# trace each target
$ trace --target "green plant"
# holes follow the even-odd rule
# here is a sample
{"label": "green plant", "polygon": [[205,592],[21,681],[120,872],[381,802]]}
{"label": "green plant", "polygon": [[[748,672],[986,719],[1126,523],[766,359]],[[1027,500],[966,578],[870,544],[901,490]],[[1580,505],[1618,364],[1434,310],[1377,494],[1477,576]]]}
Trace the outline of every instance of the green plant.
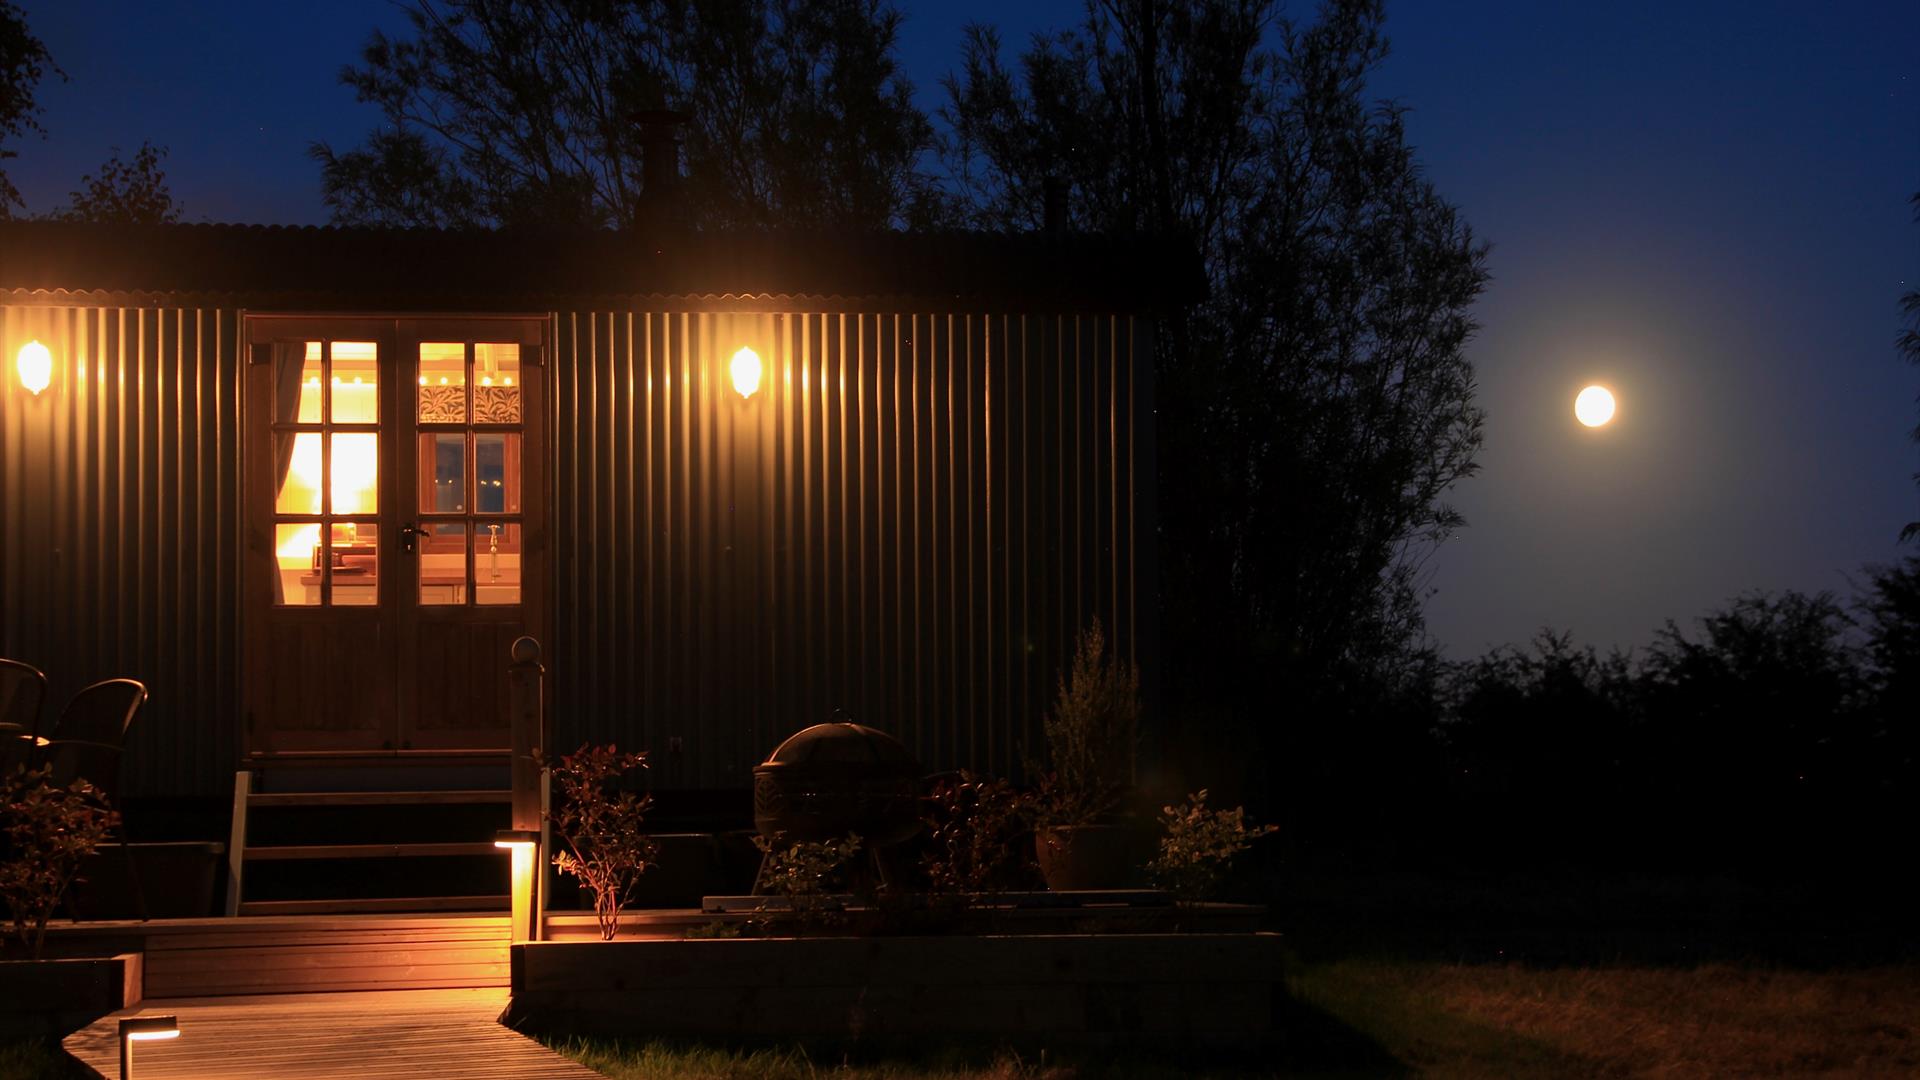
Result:
{"label": "green plant", "polygon": [[50,766],[32,770],[20,767],[0,782],[0,829],[7,843],[0,861],[0,894],[8,908],[15,934],[36,960],[40,956],[49,919],[85,861],[118,825],[119,817],[100,790],[81,778],[62,788],[52,783]]}
{"label": "green plant", "polygon": [[1243,806],[1227,810],[1208,810],[1206,788],[1190,795],[1186,806],[1164,806],[1160,818],[1164,831],[1157,856],[1147,864],[1148,873],[1155,883],[1183,901],[1198,901],[1215,894],[1233,859],[1262,837],[1277,830],[1273,825],[1254,826],[1247,823]]}
{"label": "green plant", "polygon": [[738,923],[715,919],[701,926],[689,927],[684,932],[684,937],[689,940],[732,939],[742,936],[742,930]]}
{"label": "green plant", "polygon": [[926,801],[925,821],[930,849],[921,859],[931,891],[947,893],[985,893],[994,891],[1032,871],[1032,844],[1017,842],[1032,829],[1034,799],[1018,791],[1007,780],[981,777],[962,770],[954,779],[940,781]]}
{"label": "green plant", "polygon": [[654,866],[659,848],[643,830],[645,815],[651,806],[651,796],[622,789],[622,782],[630,771],[647,768],[646,752],[620,752],[613,746],[588,745],[561,759],[551,772],[563,795],[558,809],[546,815],[566,849],[554,855],[554,866],[577,879],[593,893],[596,917],[604,940],[612,940],[617,933],[620,910],[630,898],[640,876]]}
{"label": "green plant", "polygon": [[1059,679],[1055,707],[1043,724],[1050,769],[1040,784],[1038,804],[1044,824],[1058,826],[1086,826],[1113,812],[1134,780],[1141,708],[1137,672],[1131,664],[1109,655],[1102,623],[1097,619],[1077,637],[1070,673]]}
{"label": "green plant", "polygon": [[[826,923],[840,905],[827,888],[862,849],[862,839],[855,833],[836,840],[786,843],[783,833],[771,839],[755,835],[754,843],[764,856],[757,887],[786,900],[788,908],[802,926]],[[767,909],[763,903],[761,913],[766,915]]]}

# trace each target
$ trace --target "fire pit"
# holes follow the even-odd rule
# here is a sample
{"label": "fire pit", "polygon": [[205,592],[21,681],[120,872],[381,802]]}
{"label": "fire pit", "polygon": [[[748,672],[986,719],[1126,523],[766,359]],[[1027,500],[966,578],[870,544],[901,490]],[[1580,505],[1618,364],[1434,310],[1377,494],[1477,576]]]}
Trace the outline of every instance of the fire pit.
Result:
{"label": "fire pit", "polygon": [[816,842],[858,834],[869,851],[899,844],[913,837],[921,827],[918,804],[921,766],[897,739],[875,728],[849,722],[831,722],[808,727],[785,740],[765,762],[753,769],[755,828],[770,840],[779,835],[790,841]]}

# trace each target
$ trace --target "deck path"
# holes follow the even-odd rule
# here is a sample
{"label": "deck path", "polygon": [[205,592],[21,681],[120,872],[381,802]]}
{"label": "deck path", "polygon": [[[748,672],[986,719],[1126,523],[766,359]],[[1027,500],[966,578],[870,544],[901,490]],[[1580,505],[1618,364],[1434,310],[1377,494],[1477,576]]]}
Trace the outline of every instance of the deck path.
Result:
{"label": "deck path", "polygon": [[182,1033],[178,1039],[135,1044],[135,1071],[142,1080],[169,1078],[353,1078],[379,1080],[420,1077],[445,1080],[598,1080],[600,1075],[495,1022],[508,1002],[505,988],[273,995],[145,1001],[140,1007],[113,1014],[65,1038],[64,1048],[104,1077],[118,1077],[117,1025],[121,1017],[176,1013]]}

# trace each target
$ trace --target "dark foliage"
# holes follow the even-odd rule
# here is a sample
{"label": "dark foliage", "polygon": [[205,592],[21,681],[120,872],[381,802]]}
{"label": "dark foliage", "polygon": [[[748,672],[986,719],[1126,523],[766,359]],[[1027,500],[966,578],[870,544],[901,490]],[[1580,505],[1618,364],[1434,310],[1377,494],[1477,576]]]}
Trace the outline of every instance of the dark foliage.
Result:
{"label": "dark foliage", "polygon": [[1031,799],[1005,780],[978,776],[964,771],[939,783],[925,801],[926,847],[921,862],[930,890],[943,893],[983,894],[1029,885],[1034,874],[1032,833],[1034,809]]}
{"label": "dark foliage", "polygon": [[0,899],[7,907],[15,936],[34,958],[39,958],[49,919],[77,877],[82,864],[119,824],[119,815],[112,809],[104,793],[87,781],[77,779],[65,787],[54,784],[48,766],[31,770],[21,767],[0,779]]}
{"label": "dark foliage", "polygon": [[[1746,594],[1684,628],[1669,621],[1639,658],[1577,647],[1569,634],[1546,631],[1527,648],[1504,647],[1472,661],[1435,668],[1422,727],[1416,687],[1359,726],[1365,732],[1399,732],[1394,743],[1373,747],[1342,741],[1331,773],[1354,780],[1353,796],[1283,826],[1289,860],[1329,867],[1514,870],[1579,867],[1655,872],[1855,873],[1892,867],[1887,855],[1906,843],[1920,760],[1920,557],[1870,571],[1863,594],[1850,608],[1829,594]],[[1390,780],[1364,780],[1369,768],[1390,774]]]}
{"label": "dark foliage", "polygon": [[894,57],[900,14],[878,0],[448,0],[414,0],[406,6],[413,33],[402,39],[376,32],[342,81],[385,113],[387,123],[354,150],[315,144],[328,204],[337,223],[424,226],[510,225],[625,226],[640,218],[641,162],[636,113],[670,107],[690,114],[679,220],[689,225],[878,226],[924,221],[932,212],[931,184],[917,166],[931,132]]}
{"label": "dark foliage", "polygon": [[553,856],[554,867],[577,879],[593,893],[596,918],[604,940],[612,940],[617,933],[620,910],[629,901],[641,875],[655,866],[659,846],[644,832],[644,819],[652,804],[651,795],[628,790],[623,783],[630,773],[647,768],[646,752],[621,752],[615,747],[585,745],[550,768],[560,796],[558,808],[547,816],[564,849]]}
{"label": "dark foliage", "polygon": [[[0,0],[0,164],[17,156],[17,152],[6,147],[5,143],[27,134],[45,134],[37,119],[42,108],[35,98],[35,89],[48,70],[65,80],[65,74],[53,62],[43,43],[33,35],[27,24],[24,11],[9,0]],[[19,193],[0,167],[0,220],[10,216],[14,209],[24,205]]]}
{"label": "dark foliage", "polygon": [[1059,675],[1054,707],[1042,722],[1048,758],[1034,805],[1045,826],[1088,826],[1118,809],[1135,780],[1141,711],[1137,672],[1130,663],[1110,651],[1102,624],[1097,619],[1077,637],[1070,670]]}
{"label": "dark foliage", "polygon": [[144,225],[177,222],[180,217],[180,208],[173,200],[161,162],[168,151],[144,141],[131,161],[122,161],[117,148],[96,173],[81,177],[81,189],[70,193],[68,204],[53,211],[49,216],[56,220],[99,223]]}
{"label": "dark foliage", "polygon": [[1353,685],[1399,680],[1418,667],[1420,564],[1461,522],[1442,494],[1473,471],[1482,423],[1464,347],[1475,328],[1468,311],[1485,284],[1484,247],[1419,171],[1396,105],[1368,100],[1366,78],[1387,54],[1380,3],[1346,0],[1325,4],[1312,22],[1294,22],[1269,0],[1100,0],[1077,30],[1039,39],[1010,67],[990,29],[973,28],[945,112],[954,133],[943,150],[972,224],[1030,229],[1042,223],[1049,187],[1065,191],[1068,227],[1107,232],[1150,232],[1188,237],[1202,254],[1211,291],[1207,301],[1163,320],[1157,347],[1159,506],[1168,662],[1162,681],[1170,725],[1241,724],[1234,763],[1186,763],[1198,775],[1250,772],[1251,796],[1312,788],[1323,735],[1342,725]]}
{"label": "dark foliage", "polygon": [[[1915,289],[1903,295],[1900,302],[1905,327],[1896,339],[1896,345],[1903,356],[1912,364],[1920,367],[1920,289]],[[1920,536],[1920,520],[1908,523],[1902,530],[1901,537],[1902,542]],[[1916,192],[1911,199],[1914,208],[1916,221],[1920,223],[1920,192]],[[1920,442],[1920,425],[1916,425],[1911,434],[1915,441]],[[1920,473],[1915,473],[1916,484],[1920,484]]]}

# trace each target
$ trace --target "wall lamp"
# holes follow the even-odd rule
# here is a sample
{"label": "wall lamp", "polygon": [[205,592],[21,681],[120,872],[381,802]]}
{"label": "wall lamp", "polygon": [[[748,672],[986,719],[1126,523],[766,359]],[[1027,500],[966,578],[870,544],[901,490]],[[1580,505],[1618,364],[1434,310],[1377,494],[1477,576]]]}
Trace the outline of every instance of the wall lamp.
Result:
{"label": "wall lamp", "polygon": [[750,398],[759,388],[762,376],[762,362],[758,354],[751,347],[741,347],[732,357],[729,368],[732,383],[737,392],[744,398]]}
{"label": "wall lamp", "polygon": [[51,384],[52,357],[48,348],[37,340],[30,340],[21,347],[16,357],[16,372],[23,386],[37,396]]}
{"label": "wall lamp", "polygon": [[515,942],[540,940],[541,936],[535,901],[537,856],[540,839],[539,830],[506,829],[496,832],[495,847],[511,851],[511,940]]}
{"label": "wall lamp", "polygon": [[118,1024],[120,1051],[120,1080],[132,1080],[133,1074],[132,1059],[132,1044],[137,1041],[155,1041],[175,1038],[181,1035],[176,1015],[131,1016],[123,1019]]}

